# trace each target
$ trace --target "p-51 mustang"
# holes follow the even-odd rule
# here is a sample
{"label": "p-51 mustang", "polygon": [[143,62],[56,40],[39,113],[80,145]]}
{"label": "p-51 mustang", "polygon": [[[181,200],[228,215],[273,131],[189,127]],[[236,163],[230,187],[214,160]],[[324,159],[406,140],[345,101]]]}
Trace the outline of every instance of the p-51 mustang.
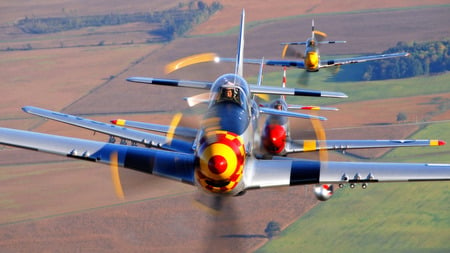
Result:
{"label": "p-51 mustang", "polygon": [[[46,152],[93,162],[112,164],[175,180],[198,187],[206,191],[220,196],[224,195],[235,196],[240,195],[251,189],[312,184],[393,182],[450,180],[450,164],[380,163],[337,162],[293,159],[289,158],[268,160],[258,159],[255,154],[256,141],[260,139],[257,128],[259,108],[250,97],[252,93],[287,95],[302,95],[307,94],[317,96],[330,95],[330,93],[304,90],[249,85],[242,76],[244,37],[244,11],[242,14],[235,73],[225,74],[219,77],[213,82],[193,81],[130,77],[129,81],[175,86],[210,89],[210,102],[200,128],[193,143],[175,139],[168,140],[163,136],[116,126],[65,114],[32,107],[25,107],[24,111],[48,118],[141,143],[155,148],[132,146],[94,141],[5,128],[0,128],[0,143],[16,147]],[[279,110],[266,110],[267,114]],[[343,96],[343,94],[331,93],[331,95]]]}
{"label": "p-51 mustang", "polygon": [[[280,115],[268,115],[262,130],[261,136],[263,153],[277,156],[309,151],[332,150],[362,149],[375,148],[413,147],[422,146],[438,146],[446,144],[441,140],[330,140],[323,136],[321,140],[318,135],[325,135],[322,128],[318,123],[314,123],[316,135],[317,139],[312,139],[292,140],[291,136],[288,117]],[[261,104],[261,106],[265,106],[276,109],[286,111],[290,109],[317,110],[338,110],[337,108],[329,107],[308,106],[300,105],[288,105],[283,94],[280,98],[273,100],[267,104]],[[283,72],[282,87],[286,87],[286,67],[284,67]]]}
{"label": "p-51 mustang", "polygon": [[[329,60],[321,60],[320,58],[319,45],[324,44],[346,43],[346,41],[324,41],[320,39],[326,37],[326,34],[315,30],[314,25],[314,19],[312,22],[312,29],[311,38],[308,38],[307,41],[295,42],[285,42],[281,43],[284,47],[282,53],[283,58],[287,55],[294,53],[294,55],[298,55],[295,50],[292,49],[288,46],[297,45],[305,45],[306,47],[303,55],[299,57],[303,59],[302,61],[292,60],[267,60],[266,65],[290,66],[304,69],[309,72],[316,72],[320,70],[318,69],[342,65],[377,60],[378,60],[407,56],[410,54],[403,52],[399,53],[372,55],[345,58]],[[316,37],[317,34],[320,37]]]}

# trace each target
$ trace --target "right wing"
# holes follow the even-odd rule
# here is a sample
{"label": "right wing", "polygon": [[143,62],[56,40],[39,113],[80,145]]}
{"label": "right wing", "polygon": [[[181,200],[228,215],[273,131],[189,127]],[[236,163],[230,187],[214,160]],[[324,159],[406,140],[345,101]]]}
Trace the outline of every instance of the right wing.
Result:
{"label": "right wing", "polygon": [[195,155],[191,154],[139,147],[100,142],[75,138],[66,137],[26,131],[6,128],[0,128],[0,144],[1,144],[59,155],[68,157],[106,164],[112,164],[112,155],[117,154],[118,166],[160,176],[193,185],[194,181]]}
{"label": "right wing", "polygon": [[286,153],[294,153],[310,151],[329,150],[336,150],[359,149],[382,148],[410,147],[437,146],[445,145],[445,142],[441,140],[328,140],[324,141],[318,140],[297,140],[293,141],[287,141],[285,149]]}
{"label": "right wing", "polygon": [[192,143],[180,140],[174,139],[170,141],[164,136],[158,135],[117,126],[76,116],[71,115],[30,106],[27,106],[22,109],[28,113],[76,126],[92,130],[98,132],[128,140],[134,142],[143,144],[150,147],[156,147],[169,150],[189,153],[193,153]]}
{"label": "right wing", "polygon": [[307,160],[287,158],[280,158],[280,160],[257,160],[249,161],[248,172],[244,178],[247,189],[256,189],[268,187],[291,186],[297,185],[314,184],[353,183],[358,183],[399,182],[438,181],[450,181],[450,164],[412,163],[388,163],[366,162],[323,162],[312,160]]}
{"label": "right wing", "polygon": [[387,59],[399,57],[406,57],[410,55],[409,53],[404,52],[402,53],[383,54],[379,55],[373,55],[354,57],[338,59],[330,60],[321,60],[320,64],[320,68],[330,67],[340,65],[359,63],[370,61]]}

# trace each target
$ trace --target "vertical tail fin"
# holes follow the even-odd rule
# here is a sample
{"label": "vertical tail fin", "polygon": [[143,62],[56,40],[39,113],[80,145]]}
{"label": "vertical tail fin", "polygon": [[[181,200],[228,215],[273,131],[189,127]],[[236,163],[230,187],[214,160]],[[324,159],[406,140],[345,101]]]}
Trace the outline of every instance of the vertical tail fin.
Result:
{"label": "vertical tail fin", "polygon": [[315,39],[315,32],[314,19],[312,19],[312,33],[311,37],[314,41]]}
{"label": "vertical tail fin", "polygon": [[240,32],[237,49],[236,62],[235,74],[240,75],[238,76],[243,76],[243,61],[244,41],[244,37],[245,17],[245,11],[244,9],[242,10],[241,19]]}
{"label": "vertical tail fin", "polygon": [[258,74],[258,78],[257,85],[260,86],[262,85],[263,77],[263,73],[264,61],[264,57],[262,57],[260,65],[259,73]]}

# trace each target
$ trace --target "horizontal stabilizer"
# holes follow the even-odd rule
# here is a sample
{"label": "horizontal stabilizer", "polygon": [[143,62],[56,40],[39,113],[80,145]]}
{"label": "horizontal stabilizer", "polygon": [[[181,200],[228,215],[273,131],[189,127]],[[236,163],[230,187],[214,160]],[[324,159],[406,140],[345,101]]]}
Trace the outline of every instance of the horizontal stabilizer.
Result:
{"label": "horizontal stabilizer", "polygon": [[212,85],[212,82],[202,81],[179,80],[173,79],[160,79],[156,78],[140,77],[131,77],[126,79],[126,80],[130,82],[141,83],[159,85],[172,86],[185,87],[201,89],[210,89]]}
{"label": "horizontal stabilizer", "polygon": [[[325,91],[304,89],[292,88],[275,87],[269,86],[249,85],[251,93],[263,94],[278,95],[303,96],[323,97],[336,98],[347,98],[348,96],[344,93],[341,92]],[[184,87],[202,89],[210,89],[212,85],[212,82],[196,81],[181,80],[171,79],[161,79],[145,77],[129,77],[127,81],[140,83],[171,86],[178,87]]]}

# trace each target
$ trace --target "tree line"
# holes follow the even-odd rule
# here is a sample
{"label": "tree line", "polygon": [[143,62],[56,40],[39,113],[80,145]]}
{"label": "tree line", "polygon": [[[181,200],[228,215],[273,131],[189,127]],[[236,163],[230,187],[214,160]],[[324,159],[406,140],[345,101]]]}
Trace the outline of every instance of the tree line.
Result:
{"label": "tree line", "polygon": [[210,6],[202,1],[192,1],[186,4],[181,3],[176,7],[164,11],[146,12],[127,14],[110,13],[102,15],[80,16],[75,13],[66,13],[64,10],[64,16],[58,17],[48,17],[44,18],[36,17],[26,17],[15,24],[24,32],[34,34],[42,34],[53,33],[90,27],[94,27],[118,25],[137,22],[142,22],[160,25],[155,31],[148,32],[160,36],[165,40],[171,40],[182,35],[191,29],[194,25],[205,21],[212,15],[224,7],[218,2],[213,2]]}
{"label": "tree line", "polygon": [[[381,80],[389,79],[406,78],[423,75],[437,74],[450,70],[450,54],[448,48],[450,40],[446,40],[442,41],[416,42],[406,43],[408,42],[398,42],[396,46],[388,49],[382,53],[409,52],[410,56],[377,61],[368,62],[363,64],[364,68],[360,75],[356,76],[341,72],[335,77],[335,81],[358,81]],[[351,66],[345,66],[345,68],[351,71]]]}

